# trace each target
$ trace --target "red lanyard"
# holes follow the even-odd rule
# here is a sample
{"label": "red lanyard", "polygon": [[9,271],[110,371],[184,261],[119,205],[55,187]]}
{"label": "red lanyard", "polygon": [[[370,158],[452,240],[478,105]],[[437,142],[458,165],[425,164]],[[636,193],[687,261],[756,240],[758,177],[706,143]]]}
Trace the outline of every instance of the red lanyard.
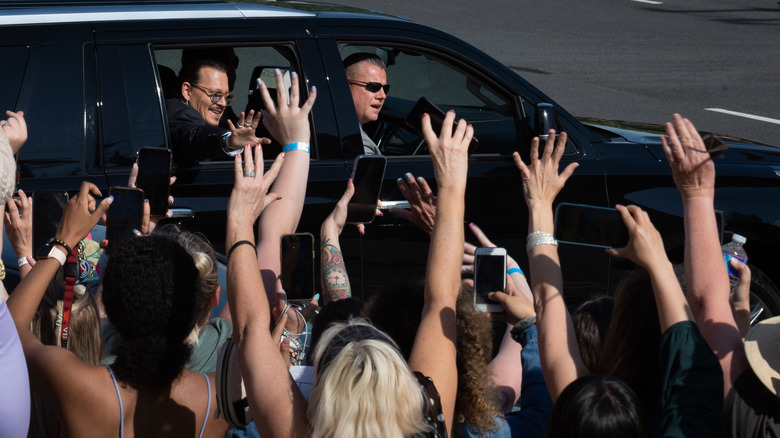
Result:
{"label": "red lanyard", "polygon": [[61,326],[61,335],[60,337],[61,347],[67,349],[71,312],[74,299],[74,291],[76,279],[78,275],[78,246],[71,251],[68,256],[64,271],[65,275],[65,289],[63,299],[63,306]]}

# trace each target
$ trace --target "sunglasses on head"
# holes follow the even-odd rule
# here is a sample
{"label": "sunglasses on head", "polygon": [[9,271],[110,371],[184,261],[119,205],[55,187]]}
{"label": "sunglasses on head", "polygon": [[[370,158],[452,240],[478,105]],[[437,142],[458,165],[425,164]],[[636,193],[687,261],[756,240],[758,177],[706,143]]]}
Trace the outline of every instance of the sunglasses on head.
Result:
{"label": "sunglasses on head", "polygon": [[372,93],[376,93],[380,91],[381,88],[386,94],[389,93],[390,85],[388,84],[382,84],[378,82],[368,82],[352,80],[349,80],[350,83],[363,86],[368,91]]}
{"label": "sunglasses on head", "polygon": [[234,95],[229,93],[224,95],[221,91],[216,91],[200,86],[193,83],[189,85],[191,85],[201,91],[209,97],[212,102],[216,104],[220,102],[224,98],[228,106],[234,97]]}

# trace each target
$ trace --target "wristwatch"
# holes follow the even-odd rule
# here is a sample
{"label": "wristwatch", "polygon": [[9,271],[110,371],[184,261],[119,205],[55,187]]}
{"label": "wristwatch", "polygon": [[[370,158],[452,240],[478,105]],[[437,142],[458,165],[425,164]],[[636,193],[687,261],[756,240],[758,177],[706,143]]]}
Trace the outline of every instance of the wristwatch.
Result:
{"label": "wristwatch", "polygon": [[59,243],[56,243],[57,239],[51,239],[39,249],[37,255],[37,259],[40,260],[50,258],[54,258],[59,262],[60,266],[64,265],[67,259],[67,254],[63,248],[61,248]]}

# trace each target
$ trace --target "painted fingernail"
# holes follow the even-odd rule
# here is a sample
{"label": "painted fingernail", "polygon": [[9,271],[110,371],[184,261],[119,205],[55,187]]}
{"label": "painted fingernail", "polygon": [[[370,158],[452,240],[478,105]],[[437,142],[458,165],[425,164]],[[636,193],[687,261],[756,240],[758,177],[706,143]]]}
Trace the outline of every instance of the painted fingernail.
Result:
{"label": "painted fingernail", "polygon": [[169,218],[172,217],[172,211],[168,210],[170,211],[167,211],[166,216],[167,217]]}
{"label": "painted fingernail", "polygon": [[472,222],[470,222],[469,225],[469,227],[473,227],[476,225]]}
{"label": "painted fingernail", "polygon": [[141,233],[136,229],[135,228],[132,230],[134,235],[135,234],[137,235]]}
{"label": "painted fingernail", "polygon": [[261,78],[258,77],[256,81],[257,81],[257,84],[258,88],[264,85],[264,84]]}
{"label": "painted fingernail", "polygon": [[320,296],[320,294],[318,293],[316,294],[315,294],[314,298],[315,300],[319,300]]}
{"label": "painted fingernail", "polygon": [[146,199],[145,197],[144,201],[145,203],[149,203],[149,199]]}
{"label": "painted fingernail", "polygon": [[398,184],[402,184],[403,182],[402,178],[398,178],[397,181]]}
{"label": "painted fingernail", "polygon": [[296,79],[298,75],[297,74],[294,70],[290,75],[292,79]]}
{"label": "painted fingernail", "polygon": [[277,68],[274,70],[275,74],[276,75],[281,75],[281,70]]}
{"label": "painted fingernail", "polygon": [[114,199],[114,196],[112,195],[108,197],[107,200],[110,200],[112,203]]}
{"label": "painted fingernail", "polygon": [[423,178],[422,177],[418,177],[417,180],[418,183],[422,183],[423,182]]}
{"label": "painted fingernail", "polygon": [[412,174],[410,173],[406,173],[405,176],[408,179],[412,179]]}
{"label": "painted fingernail", "polygon": [[310,92],[316,92],[317,89],[316,86],[312,85],[310,90],[312,91]]}
{"label": "painted fingernail", "polygon": [[175,182],[177,179],[177,177],[176,176],[172,176],[171,179],[171,183]]}
{"label": "painted fingernail", "polygon": [[383,212],[381,211],[379,211],[379,216],[382,217],[383,217]]}

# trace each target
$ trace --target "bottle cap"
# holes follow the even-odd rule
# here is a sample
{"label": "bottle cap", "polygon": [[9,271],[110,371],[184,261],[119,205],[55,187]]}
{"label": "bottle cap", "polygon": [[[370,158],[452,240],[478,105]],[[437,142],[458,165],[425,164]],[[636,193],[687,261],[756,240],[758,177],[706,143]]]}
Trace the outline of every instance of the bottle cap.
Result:
{"label": "bottle cap", "polygon": [[737,243],[741,245],[743,245],[746,243],[746,239],[744,236],[737,234],[733,234],[732,236],[732,240]]}

